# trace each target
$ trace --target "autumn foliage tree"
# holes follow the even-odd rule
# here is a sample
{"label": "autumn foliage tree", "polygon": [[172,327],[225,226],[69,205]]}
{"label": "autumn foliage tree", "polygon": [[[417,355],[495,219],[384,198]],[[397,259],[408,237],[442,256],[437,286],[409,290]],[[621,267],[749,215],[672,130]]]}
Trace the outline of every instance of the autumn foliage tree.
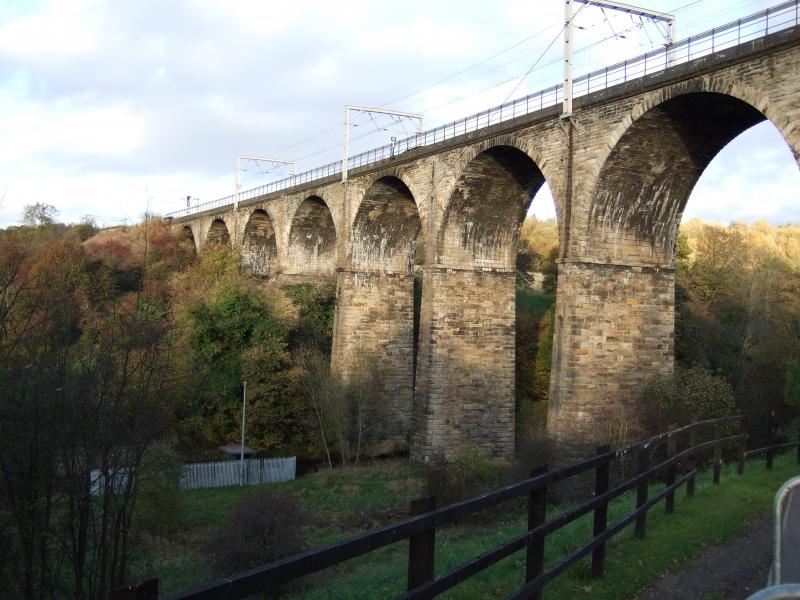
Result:
{"label": "autumn foliage tree", "polygon": [[8,555],[0,591],[9,597],[42,598],[106,598],[110,589],[124,581],[132,547],[131,539],[138,482],[146,475],[142,460],[149,448],[169,432],[176,381],[171,353],[169,296],[163,286],[149,284],[145,276],[134,286],[122,286],[114,273],[115,265],[91,255],[75,233],[65,228],[60,236],[43,241],[24,228],[0,239],[0,390],[0,516]]}

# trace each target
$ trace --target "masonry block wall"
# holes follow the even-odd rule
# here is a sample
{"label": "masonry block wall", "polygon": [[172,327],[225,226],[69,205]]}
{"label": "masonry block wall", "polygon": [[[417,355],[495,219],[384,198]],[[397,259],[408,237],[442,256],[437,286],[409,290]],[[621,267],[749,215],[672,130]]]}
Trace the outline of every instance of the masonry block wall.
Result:
{"label": "masonry block wall", "polygon": [[612,428],[624,418],[627,405],[647,378],[671,373],[674,354],[674,270],[589,263],[563,263],[559,269],[558,296],[569,298],[569,303],[559,302],[555,313],[553,359],[550,387],[558,392],[551,398],[548,415],[548,429],[559,446],[578,450],[614,437]]}
{"label": "masonry block wall", "polygon": [[413,388],[414,350],[413,327],[413,275],[403,274],[365,273],[341,271],[337,275],[337,304],[331,370],[347,381],[367,381],[377,375],[376,402],[384,436],[400,445],[405,445],[410,434]]}
{"label": "masonry block wall", "polygon": [[490,457],[509,457],[514,451],[515,272],[457,270],[433,266],[424,268],[414,425],[412,458],[427,462],[449,456],[458,449],[475,448]]}
{"label": "masonry block wall", "polygon": [[[229,244],[252,263],[264,263],[267,276],[299,278],[337,275],[338,296],[333,365],[345,377],[365,352],[388,373],[384,401],[397,404],[398,426],[409,419],[408,397],[415,371],[410,367],[411,271],[415,257],[422,257],[423,289],[413,408],[412,455],[425,461],[444,456],[469,443],[491,456],[509,456],[514,449],[514,260],[518,228],[533,194],[546,179],[554,196],[559,223],[560,261],[548,430],[567,447],[591,442],[607,421],[608,413],[632,404],[638,388],[647,378],[673,369],[674,295],[674,249],[679,223],[693,186],[718,151],[737,135],[766,118],[777,127],[800,165],[800,30],[794,28],[575,100],[572,118],[562,121],[555,106],[352,171],[345,186],[335,176],[256,199],[235,211],[229,206],[175,221],[175,227],[186,227],[199,250],[210,244]],[[274,235],[270,235],[264,216],[269,217]]]}

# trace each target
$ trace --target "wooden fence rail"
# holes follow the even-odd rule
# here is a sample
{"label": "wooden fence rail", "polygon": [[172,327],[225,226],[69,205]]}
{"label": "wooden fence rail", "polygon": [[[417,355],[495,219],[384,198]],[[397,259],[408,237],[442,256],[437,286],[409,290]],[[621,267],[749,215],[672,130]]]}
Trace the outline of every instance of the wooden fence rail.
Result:
{"label": "wooden fence rail", "polygon": [[[526,550],[526,583],[506,599],[539,599],[544,586],[580,559],[591,554],[593,577],[604,575],[606,542],[635,522],[635,536],[645,537],[647,512],[664,499],[667,513],[674,511],[674,493],[685,484],[687,496],[693,496],[697,465],[711,455],[714,484],[719,484],[723,447],[737,447],[738,474],[744,474],[744,458],[764,452],[769,459],[779,449],[797,447],[800,464],[800,434],[797,441],[745,452],[746,433],[723,435],[723,428],[743,427],[744,417],[736,416],[697,422],[616,450],[606,446],[598,448],[594,456],[560,470],[550,471],[544,466],[532,470],[529,478],[470,499],[436,509],[436,498],[425,498],[412,502],[409,518],[324,547],[314,549],[177,594],[170,600],[237,600],[255,594],[273,591],[285,583],[400,541],[409,540],[407,592],[399,597],[404,600],[433,598],[515,552]],[[438,576],[434,573],[436,529],[518,497],[527,497],[528,525],[527,531]],[[544,571],[544,541],[547,536],[588,513],[594,513],[593,538],[548,570]],[[590,501],[546,519],[546,499],[551,486],[594,470],[594,495]],[[633,488],[637,490],[635,509],[614,524],[608,524],[608,503]],[[635,475],[610,488],[610,465],[627,456],[635,457],[638,467]],[[147,582],[148,590],[137,596],[137,586],[128,586],[111,595],[114,600],[154,600],[158,598],[157,583]],[[657,477],[665,482],[665,488],[649,498],[649,483]],[[710,431],[711,439],[698,441],[699,433]],[[679,465],[685,472],[678,477]]]}

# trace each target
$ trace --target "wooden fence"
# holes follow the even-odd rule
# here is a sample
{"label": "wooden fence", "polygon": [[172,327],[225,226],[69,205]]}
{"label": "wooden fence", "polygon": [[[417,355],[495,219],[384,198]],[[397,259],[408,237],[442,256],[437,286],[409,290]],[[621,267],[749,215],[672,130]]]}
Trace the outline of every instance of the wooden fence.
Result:
{"label": "wooden fence", "polygon": [[[693,495],[699,463],[711,459],[713,484],[720,484],[723,447],[735,449],[738,474],[744,474],[746,456],[766,453],[768,469],[775,451],[796,446],[800,464],[800,441],[746,451],[746,434],[742,432],[744,417],[736,416],[698,422],[617,450],[599,447],[593,457],[553,472],[544,466],[533,469],[529,478],[482,495],[437,509],[435,497],[423,498],[411,503],[411,516],[405,520],[320,548],[315,549],[177,594],[170,600],[235,600],[266,592],[273,592],[288,582],[400,541],[408,540],[407,592],[399,597],[403,600],[433,598],[521,549],[526,551],[525,583],[505,600],[539,599],[545,585],[582,558],[591,555],[591,572],[594,577],[604,576],[606,542],[630,525],[635,523],[635,536],[645,537],[647,512],[663,500],[667,514],[673,512],[675,491],[683,485],[689,498]],[[436,529],[519,497],[527,498],[528,530],[438,576],[434,575]],[[544,570],[544,543],[547,536],[588,513],[594,513],[593,537],[554,566]],[[546,502],[549,488],[555,484],[594,471],[594,494],[590,501],[547,519]],[[139,585],[122,588],[111,594],[114,600],[157,600],[158,580],[150,580]],[[617,522],[608,524],[608,505],[611,500],[634,488],[637,496],[636,508]],[[627,457],[636,459],[636,474],[611,488],[610,465]],[[655,480],[664,481],[664,488],[650,497],[650,483]],[[770,424],[770,440],[775,427]]]}
{"label": "wooden fence", "polygon": [[[190,464],[184,465],[179,486],[183,489],[192,489],[211,488],[235,485],[239,485],[241,481],[241,462],[232,460]],[[296,456],[287,458],[259,459],[244,459],[244,485],[257,485],[265,483],[283,482],[295,479],[296,469]]]}

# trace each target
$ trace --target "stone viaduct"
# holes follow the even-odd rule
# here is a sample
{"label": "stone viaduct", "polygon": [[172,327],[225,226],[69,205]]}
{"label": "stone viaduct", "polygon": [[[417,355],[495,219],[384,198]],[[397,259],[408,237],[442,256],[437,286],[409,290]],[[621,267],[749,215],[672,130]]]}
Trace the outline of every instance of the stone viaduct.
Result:
{"label": "stone viaduct", "polygon": [[[254,273],[285,279],[329,278],[338,288],[331,367],[343,377],[352,376],[364,355],[385,374],[384,400],[398,417],[398,429],[410,440],[412,457],[427,461],[469,444],[492,456],[507,456],[514,451],[515,263],[518,230],[535,193],[547,181],[555,200],[561,241],[548,429],[560,444],[593,438],[606,416],[608,402],[628,402],[645,377],[673,370],[675,247],[677,231],[689,193],[710,161],[733,137],[768,118],[783,136],[797,160],[800,155],[800,28],[795,27],[575,99],[572,118],[560,119],[560,107],[553,106],[354,169],[344,184],[337,174],[232,205],[172,219],[173,227],[192,238],[199,250],[212,243],[231,244]],[[413,272],[415,263],[423,275],[419,340],[413,340]]]}

